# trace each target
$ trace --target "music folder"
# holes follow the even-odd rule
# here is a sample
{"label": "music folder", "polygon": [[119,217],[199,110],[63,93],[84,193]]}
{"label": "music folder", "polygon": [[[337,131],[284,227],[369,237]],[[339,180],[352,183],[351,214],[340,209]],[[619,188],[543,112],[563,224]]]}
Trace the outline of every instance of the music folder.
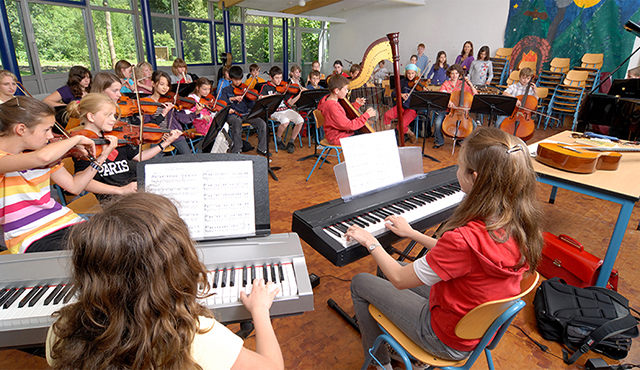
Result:
{"label": "music folder", "polygon": [[202,153],[197,155],[184,155],[160,157],[142,162],[138,166],[138,189],[166,196],[176,204],[181,217],[187,224],[192,238],[197,241],[226,239],[270,235],[269,194],[267,172],[267,158],[252,155],[213,153]]}

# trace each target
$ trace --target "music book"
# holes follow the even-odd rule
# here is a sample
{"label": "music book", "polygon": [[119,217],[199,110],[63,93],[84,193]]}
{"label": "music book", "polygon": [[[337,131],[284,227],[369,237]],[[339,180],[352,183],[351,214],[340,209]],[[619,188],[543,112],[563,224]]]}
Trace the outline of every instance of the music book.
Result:
{"label": "music book", "polygon": [[192,239],[199,241],[269,235],[270,231],[267,167],[267,158],[249,155],[202,153],[197,155],[185,155],[162,157],[142,162],[138,169],[138,187],[146,191],[166,196],[176,204],[181,217],[188,225]]}

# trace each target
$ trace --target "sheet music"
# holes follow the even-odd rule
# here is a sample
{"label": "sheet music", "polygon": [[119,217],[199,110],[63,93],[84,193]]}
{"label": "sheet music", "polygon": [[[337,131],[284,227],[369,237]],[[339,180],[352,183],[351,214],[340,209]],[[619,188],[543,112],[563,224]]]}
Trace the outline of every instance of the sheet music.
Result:
{"label": "sheet music", "polygon": [[343,151],[347,169],[348,178],[352,196],[397,183],[403,180],[402,169],[394,129],[380,132],[352,136],[340,140]]}
{"label": "sheet music", "polygon": [[227,140],[224,134],[224,131],[228,132],[229,128],[228,123],[225,123],[222,128],[218,133],[215,140],[211,150],[210,152],[213,153],[227,153],[228,150],[230,145],[227,141]]}
{"label": "sheet music", "polygon": [[227,237],[255,235],[256,230],[255,221],[254,187],[253,176],[253,161],[212,161],[208,162],[149,164],[145,166],[145,179],[146,191],[166,196],[175,202],[181,217],[187,224],[193,239],[198,240],[220,237]]}

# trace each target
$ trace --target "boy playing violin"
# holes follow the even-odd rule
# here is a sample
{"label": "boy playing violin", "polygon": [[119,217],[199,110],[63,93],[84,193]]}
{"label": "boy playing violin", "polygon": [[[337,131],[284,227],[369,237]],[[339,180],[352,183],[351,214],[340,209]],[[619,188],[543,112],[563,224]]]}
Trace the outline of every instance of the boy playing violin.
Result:
{"label": "boy playing violin", "polygon": [[[528,92],[528,95],[533,97],[538,98],[537,94],[537,90],[534,83],[531,82],[534,75],[533,69],[526,67],[520,70],[519,77],[519,81],[512,84],[502,93],[503,95],[513,97],[524,95],[527,88],[531,87]],[[496,127],[500,127],[502,123],[508,116],[498,116],[496,122]],[[516,103],[516,108],[521,107],[521,102],[519,99]]]}
{"label": "boy playing violin", "polygon": [[233,143],[231,150],[232,153],[240,153],[242,148],[242,139],[241,135],[242,123],[246,122],[256,129],[258,134],[258,146],[257,151],[259,155],[267,156],[267,127],[265,122],[262,118],[256,117],[250,119],[246,119],[255,103],[247,97],[248,94],[243,97],[242,95],[236,96],[233,89],[238,88],[242,85],[243,72],[241,67],[237,66],[232,66],[228,71],[228,75],[231,81],[231,85],[225,87],[219,93],[219,98],[227,103],[235,111],[227,116],[227,121],[230,127],[230,133]]}
{"label": "boy playing violin", "polygon": [[[417,143],[417,136],[411,130],[409,126],[414,119],[416,118],[417,114],[415,110],[409,108],[410,96],[409,94],[412,89],[409,85],[410,80],[414,83],[419,83],[419,76],[417,81],[413,81],[416,79],[418,68],[415,64],[408,64],[405,70],[405,78],[401,80],[401,94],[403,114],[403,123],[404,131],[408,137],[411,143]],[[396,106],[392,106],[383,116],[385,126],[386,125],[390,125],[392,120],[397,118],[398,115]],[[391,94],[395,98],[395,89]]]}
{"label": "boy playing violin", "polygon": [[[328,81],[330,95],[323,97],[320,101],[318,107],[325,119],[324,129],[327,140],[333,145],[340,145],[340,139],[354,135],[355,131],[363,127],[368,119],[377,115],[377,111],[372,108],[368,108],[365,113],[352,120],[347,117],[345,110],[337,99],[345,99],[348,92],[348,87],[349,81],[346,77],[339,75],[335,75]],[[363,98],[357,98],[353,106],[356,110],[367,101]]]}
{"label": "boy playing violin", "polygon": [[[295,104],[299,98],[302,90],[298,84],[299,93],[295,96],[285,91],[285,98],[280,105],[272,115],[272,119],[280,122],[276,135],[276,144],[279,149],[286,149],[288,153],[294,153],[295,149],[294,141],[302,128],[304,120],[299,114],[290,107]],[[283,76],[283,72],[281,68],[277,66],[273,66],[269,72],[271,79],[269,82],[262,86],[261,95],[271,95],[279,93],[276,88],[281,85]],[[286,130],[290,122],[295,123],[290,141],[285,145],[282,140],[282,135]],[[296,78],[299,80],[299,70]],[[288,88],[289,84],[283,84]]]}

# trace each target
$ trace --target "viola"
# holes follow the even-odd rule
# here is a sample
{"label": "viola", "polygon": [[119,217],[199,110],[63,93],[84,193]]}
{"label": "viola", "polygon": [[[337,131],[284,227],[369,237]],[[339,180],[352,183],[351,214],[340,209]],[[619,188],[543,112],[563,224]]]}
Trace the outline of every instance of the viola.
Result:
{"label": "viola", "polygon": [[461,90],[453,92],[450,97],[450,101],[458,101],[457,106],[450,109],[442,124],[442,133],[448,136],[454,138],[454,140],[463,139],[469,135],[473,130],[473,121],[469,116],[469,111],[473,98],[473,94],[465,90],[465,86],[467,83],[464,77],[461,76],[462,83]]}
{"label": "viola", "polygon": [[253,89],[249,89],[248,86],[243,83],[242,82],[239,86],[234,88],[234,93],[236,96],[240,96],[248,98],[250,100],[254,100],[258,99],[260,95],[257,90]]}
{"label": "viola", "polygon": [[516,108],[510,117],[506,118],[499,127],[504,131],[520,138],[525,142],[533,137],[535,128],[535,123],[531,116],[536,109],[538,104],[538,100],[535,96],[529,95],[530,88],[536,88],[532,86],[527,86],[523,95],[517,96],[517,98],[521,103],[520,107]]}

